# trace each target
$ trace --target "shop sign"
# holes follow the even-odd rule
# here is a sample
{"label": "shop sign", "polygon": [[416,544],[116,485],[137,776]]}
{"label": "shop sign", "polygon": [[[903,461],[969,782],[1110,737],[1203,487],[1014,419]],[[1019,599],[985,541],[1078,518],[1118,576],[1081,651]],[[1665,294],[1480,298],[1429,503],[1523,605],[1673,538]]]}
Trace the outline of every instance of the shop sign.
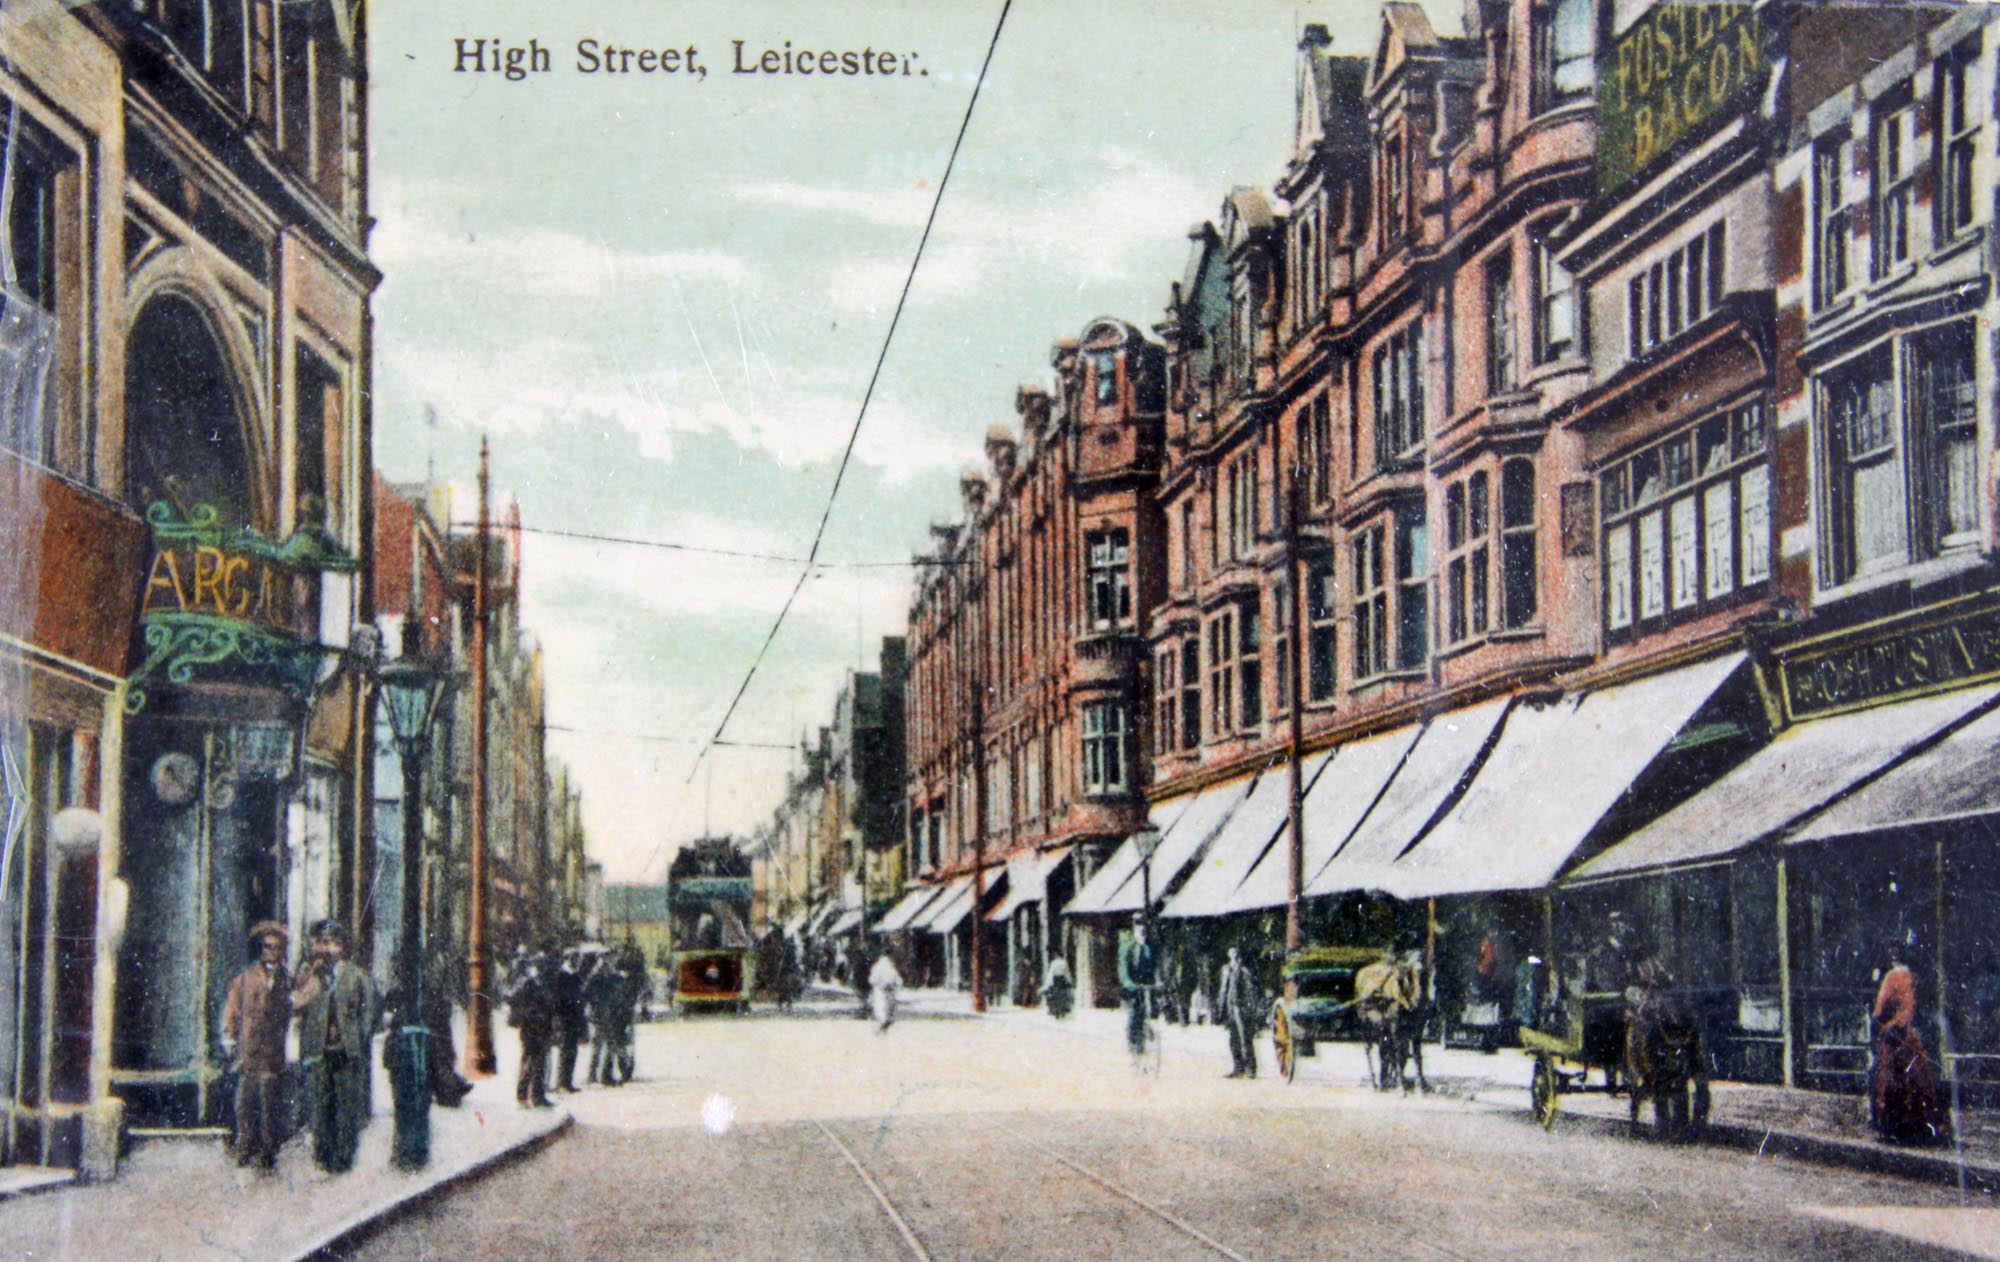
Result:
{"label": "shop sign", "polygon": [[1694,0],[1659,4],[1637,21],[1614,45],[1600,82],[1597,170],[1599,193],[1609,193],[1623,186],[1681,140],[1711,120],[1740,107],[1764,84],[1770,65],[1764,26],[1751,3],[1705,3]]}
{"label": "shop sign", "polygon": [[1988,606],[1916,626],[1907,626],[1785,655],[1780,664],[1787,713],[1793,721],[1824,716],[2000,676],[2000,606]]}
{"label": "shop sign", "polygon": [[158,671],[174,684],[188,684],[202,668],[232,662],[271,669],[291,691],[309,692],[317,675],[321,653],[306,623],[316,620],[317,611],[306,607],[304,580],[314,571],[355,569],[356,562],[319,526],[308,526],[279,543],[252,530],[224,528],[213,505],[196,505],[184,514],[172,505],[155,503],[146,514],[154,543],[138,623],[147,657],[127,679],[126,710],[135,714],[146,705],[145,682]]}

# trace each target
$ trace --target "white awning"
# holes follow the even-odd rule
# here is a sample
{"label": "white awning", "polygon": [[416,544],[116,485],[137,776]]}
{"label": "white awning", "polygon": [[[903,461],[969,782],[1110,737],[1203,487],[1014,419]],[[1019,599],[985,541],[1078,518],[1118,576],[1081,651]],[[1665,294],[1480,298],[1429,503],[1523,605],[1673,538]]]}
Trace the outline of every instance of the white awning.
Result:
{"label": "white awning", "polygon": [[1352,890],[1381,890],[1396,895],[1404,873],[1392,866],[1424,833],[1466,781],[1499,726],[1510,700],[1500,698],[1431,719],[1376,801],[1348,839],[1321,869],[1308,875],[1304,888],[1309,896],[1324,896]]}
{"label": "white awning", "polygon": [[1740,652],[1540,707],[1516,703],[1507,713],[1499,739],[1452,810],[1399,862],[1394,892],[1406,898],[1535,889],[1549,885],[1631,786],[1746,659]]}
{"label": "white awning", "polygon": [[1158,847],[1150,861],[1133,864],[1134,872],[1106,899],[1101,910],[1109,913],[1138,912],[1149,894],[1156,906],[1173,890],[1175,879],[1204,851],[1249,792],[1254,780],[1248,776],[1203,790],[1198,794],[1170,828],[1164,830]]}
{"label": "white awning", "polygon": [[924,910],[932,906],[948,887],[947,885],[924,885],[913,888],[878,921],[875,927],[876,933],[892,933],[908,929]]}
{"label": "white awning", "polygon": [[[1309,787],[1303,807],[1305,841],[1301,880],[1307,880],[1324,867],[1375,803],[1422,731],[1421,725],[1413,724],[1340,746]],[[1233,912],[1256,911],[1282,906],[1287,902],[1289,885],[1288,858],[1284,847],[1273,845],[1232,893],[1226,910]]]}
{"label": "white awning", "polygon": [[859,908],[846,908],[836,917],[823,932],[823,936],[832,937],[839,937],[850,933],[861,924],[863,913]]}
{"label": "white awning", "polygon": [[2000,710],[1979,716],[1937,744],[1921,752],[1816,815],[1787,838],[1793,843],[1816,842],[1899,827],[1949,823],[2000,816],[2000,777],[1994,774],[2000,763]]}
{"label": "white awning", "polygon": [[942,893],[927,907],[912,919],[907,928],[934,933],[933,925],[940,917],[961,902],[970,903],[972,878],[969,874],[952,879],[944,888]]}
{"label": "white awning", "polygon": [[[1108,910],[1104,905],[1140,867],[1140,853],[1132,840],[1128,837],[1078,891],[1066,909],[1068,914],[1089,914]],[[1184,812],[1197,798],[1191,794],[1154,804],[1149,813],[1150,826],[1164,834],[1173,829]]]}
{"label": "white awning", "polygon": [[[1282,841],[1289,836],[1290,778],[1288,767],[1281,761],[1262,772],[1245,800],[1232,813],[1161,914],[1170,918],[1194,918],[1220,916],[1227,913],[1229,900],[1252,869],[1269,851],[1284,859]],[[1332,755],[1318,754],[1301,761],[1300,782],[1309,789]]]}
{"label": "white awning", "polygon": [[1990,687],[1963,690],[1798,724],[1778,734],[1768,745],[1698,794],[1579,867],[1569,879],[1577,882],[1719,861],[1814,814],[1871,775],[1961,722],[2000,693]]}
{"label": "white awning", "polygon": [[1041,901],[1046,895],[1047,884],[1057,870],[1073,853],[1073,847],[1063,846],[1046,851],[1019,856],[1009,860],[1007,867],[1008,890],[1005,896],[985,917],[990,922],[1005,922],[1021,905]]}

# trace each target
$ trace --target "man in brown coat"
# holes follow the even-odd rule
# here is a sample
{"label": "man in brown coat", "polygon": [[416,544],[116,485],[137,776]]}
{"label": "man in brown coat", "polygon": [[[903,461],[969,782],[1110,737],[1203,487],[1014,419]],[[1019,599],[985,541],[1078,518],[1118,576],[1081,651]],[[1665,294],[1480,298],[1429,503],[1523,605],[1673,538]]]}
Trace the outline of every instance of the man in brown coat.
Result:
{"label": "man in brown coat", "polygon": [[223,1022],[224,1052],[240,1059],[240,1076],[235,1103],[235,1152],[239,1166],[272,1170],[284,1138],[283,1076],[286,1065],[286,1037],[293,1013],[290,983],[284,961],[288,933],[280,923],[265,920],[253,927],[251,935],[260,957],[233,980],[227,993]]}

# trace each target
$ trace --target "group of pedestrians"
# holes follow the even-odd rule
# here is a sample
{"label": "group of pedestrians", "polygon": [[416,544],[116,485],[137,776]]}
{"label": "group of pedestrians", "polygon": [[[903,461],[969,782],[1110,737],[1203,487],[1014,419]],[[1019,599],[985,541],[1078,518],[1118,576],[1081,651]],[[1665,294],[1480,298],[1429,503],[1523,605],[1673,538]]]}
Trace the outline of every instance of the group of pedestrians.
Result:
{"label": "group of pedestrians", "polygon": [[[1228,1078],[1255,1078],[1258,1072],[1254,1038],[1264,1022],[1268,1004],[1253,970],[1238,946],[1227,947],[1226,962],[1217,988],[1216,1007],[1222,1024],[1227,1028],[1232,1066]],[[1120,991],[1126,1010],[1127,1045],[1135,1063],[1143,1063],[1149,1039],[1158,1037],[1148,1029],[1160,980],[1160,959],[1145,915],[1135,915],[1130,934],[1121,942],[1117,960]],[[1061,976],[1068,985],[1066,965]]]}
{"label": "group of pedestrians", "polygon": [[647,985],[643,959],[634,951],[603,953],[565,952],[559,962],[548,952],[517,951],[504,996],[509,1008],[509,1024],[520,1033],[521,1061],[516,1100],[523,1108],[552,1107],[549,1090],[577,1093],[575,1077],[580,1046],[588,1039],[593,1044],[586,1079],[592,1085],[619,1086],[630,1081],[636,1068],[632,1040],[635,1015]]}
{"label": "group of pedestrians", "polygon": [[225,1057],[238,1071],[233,1149],[239,1167],[247,1172],[271,1172],[291,1129],[288,1037],[296,1024],[299,1067],[303,1072],[304,1120],[312,1135],[315,1166],[329,1174],[351,1170],[369,1111],[369,1050],[379,1017],[377,991],[365,968],[346,960],[349,938],[342,924],[328,918],[311,927],[311,955],[295,980],[285,964],[289,932],[276,921],[259,922],[251,932],[259,957],[232,980],[225,1001],[221,1035]]}

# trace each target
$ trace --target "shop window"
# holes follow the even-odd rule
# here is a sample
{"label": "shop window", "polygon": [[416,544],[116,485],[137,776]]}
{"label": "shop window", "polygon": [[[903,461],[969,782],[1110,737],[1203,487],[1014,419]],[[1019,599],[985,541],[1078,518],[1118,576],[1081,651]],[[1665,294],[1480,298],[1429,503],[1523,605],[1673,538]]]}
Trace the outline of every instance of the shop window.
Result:
{"label": "shop window", "polygon": [[1357,679],[1366,679],[1386,673],[1389,665],[1387,637],[1387,586],[1384,566],[1385,528],[1376,524],[1360,532],[1351,541],[1353,568],[1354,672]]}
{"label": "shop window", "polygon": [[1089,794],[1115,794],[1126,789],[1126,717],[1123,706],[1114,702],[1084,706],[1084,793]]}
{"label": "shop window", "polygon": [[1822,306],[1831,304],[1847,291],[1850,283],[1849,253],[1852,225],[1852,207],[1847,203],[1844,181],[1852,162],[1852,139],[1838,134],[1821,140],[1814,150],[1814,235],[1815,249],[1814,278],[1816,301]]}
{"label": "shop window", "polygon": [[1724,287],[1724,225],[1718,222],[1645,268],[1628,282],[1628,350],[1634,358],[1666,343],[1710,314],[1720,304]]}
{"label": "shop window", "polygon": [[1881,279],[1910,258],[1910,213],[1913,200],[1916,150],[1915,134],[1916,118],[1907,82],[1873,104],[1871,206],[1870,226],[1874,278]]}
{"label": "shop window", "polygon": [[1978,54],[1976,44],[1967,44],[1954,51],[1937,64],[1935,96],[1939,125],[1936,129],[1937,167],[1940,173],[1940,189],[1935,205],[1938,241],[1948,241],[1972,224],[1976,207],[1974,169],[1978,131],[1983,121],[1969,83],[1972,64]]}
{"label": "shop window", "polygon": [[1383,467],[1404,456],[1424,441],[1422,365],[1421,361],[1422,325],[1417,321],[1397,331],[1375,349],[1373,357],[1373,384],[1377,467]]}
{"label": "shop window", "polygon": [[1309,700],[1322,703],[1333,698],[1336,684],[1336,663],[1338,607],[1334,564],[1331,557],[1315,557],[1307,567],[1308,669],[1307,685]]}
{"label": "shop window", "polygon": [[1539,6],[1534,15],[1533,50],[1535,63],[1532,93],[1537,113],[1570,100],[1589,97],[1594,90],[1595,15],[1592,0],[1552,0]]}
{"label": "shop window", "polygon": [[1536,551],[1536,510],[1535,473],[1532,461],[1512,458],[1503,465],[1501,473],[1501,615],[1503,626],[1512,629],[1526,626],[1534,620],[1538,607]]}
{"label": "shop window", "polygon": [[1486,266],[1484,279],[1487,356],[1487,383],[1489,396],[1511,391],[1516,383],[1513,326],[1513,290],[1511,260],[1503,253]]}
{"label": "shop window", "polygon": [[1553,251],[1546,243],[1537,241],[1533,247],[1536,288],[1536,330],[1535,345],[1537,362],[1546,363],[1574,353],[1577,345],[1577,329],[1575,283],[1568,271],[1555,261]]}
{"label": "shop window", "polygon": [[1485,634],[1489,627],[1490,537],[1490,489],[1488,475],[1482,470],[1447,486],[1445,498],[1445,635],[1448,644],[1456,644]]}
{"label": "shop window", "polygon": [[1179,684],[1176,672],[1178,658],[1175,648],[1166,648],[1157,653],[1154,683],[1156,715],[1154,746],[1156,754],[1163,756],[1172,752],[1179,729],[1177,710],[1179,695]]}
{"label": "shop window", "polygon": [[[1604,620],[1609,633],[1698,613],[1764,583],[1769,578],[1768,462],[1765,439],[1765,404],[1753,401],[1687,428],[1603,470],[1598,481],[1603,524]],[[1503,616],[1511,627],[1532,620],[1535,611],[1534,474],[1529,461],[1510,461],[1502,474]]]}
{"label": "shop window", "polygon": [[1132,616],[1129,571],[1129,536],[1126,530],[1091,532],[1087,537],[1088,572],[1087,576],[1090,625],[1094,631],[1130,625]]}
{"label": "shop window", "polygon": [[1183,749],[1192,750],[1198,748],[1201,742],[1201,725],[1202,701],[1199,635],[1192,635],[1181,642],[1179,671],[1181,684],[1180,728],[1180,744]]}

